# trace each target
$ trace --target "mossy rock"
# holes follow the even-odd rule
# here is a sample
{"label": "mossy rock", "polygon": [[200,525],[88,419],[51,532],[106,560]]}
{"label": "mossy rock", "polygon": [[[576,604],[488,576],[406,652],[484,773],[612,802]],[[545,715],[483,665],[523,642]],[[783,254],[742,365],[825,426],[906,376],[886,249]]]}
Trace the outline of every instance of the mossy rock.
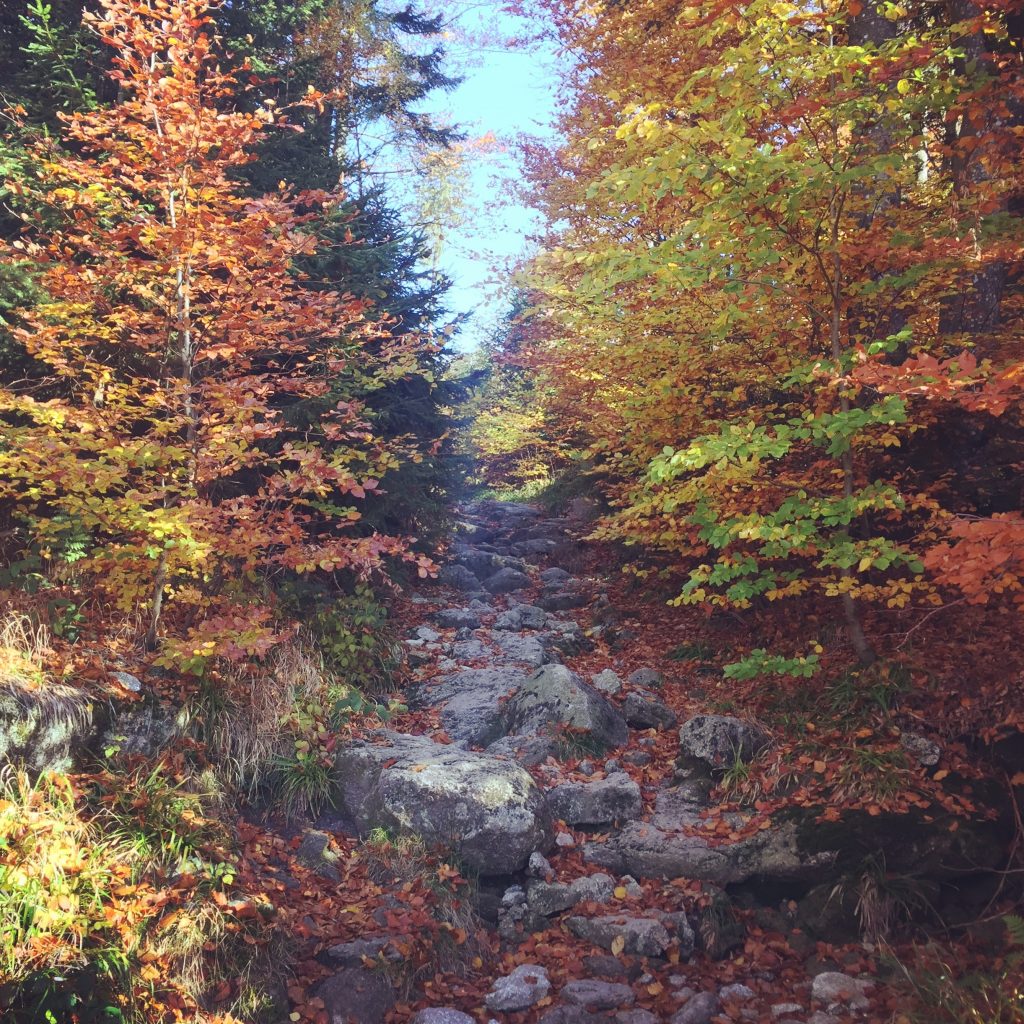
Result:
{"label": "mossy rock", "polygon": [[86,752],[96,734],[93,701],[81,691],[69,686],[50,684],[37,690],[9,684],[0,688],[0,763],[13,763],[34,773],[70,771]]}

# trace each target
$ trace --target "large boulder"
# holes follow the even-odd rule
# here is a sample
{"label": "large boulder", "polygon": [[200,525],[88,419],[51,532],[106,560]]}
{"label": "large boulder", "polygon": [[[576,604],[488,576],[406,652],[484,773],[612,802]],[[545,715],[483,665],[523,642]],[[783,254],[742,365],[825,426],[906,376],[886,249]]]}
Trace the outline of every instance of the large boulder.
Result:
{"label": "large boulder", "polygon": [[566,782],[549,791],[546,798],[553,815],[571,825],[585,825],[602,824],[638,818],[642,811],[642,801],[640,787],[624,772],[613,772],[603,779],[592,782]]}
{"label": "large boulder", "polygon": [[619,713],[603,696],[563,665],[548,665],[535,672],[518,690],[506,706],[503,718],[504,731],[509,734],[532,734],[552,731],[564,727],[586,734],[594,742],[605,748],[619,747],[628,741],[628,727]]}
{"label": "large boulder", "polygon": [[725,768],[737,760],[748,761],[767,745],[768,738],[765,732],[755,724],[735,717],[712,715],[700,715],[686,722],[679,730],[680,742],[680,756],[684,759],[702,762],[712,768]]}
{"label": "large boulder", "polygon": [[336,756],[338,802],[364,832],[379,827],[418,835],[429,844],[439,844],[453,850],[467,866],[483,875],[508,874],[523,868],[533,851],[549,848],[552,835],[551,820],[542,794],[527,772],[513,762],[439,743],[423,737],[383,732],[374,735],[374,741],[354,743],[341,749]]}

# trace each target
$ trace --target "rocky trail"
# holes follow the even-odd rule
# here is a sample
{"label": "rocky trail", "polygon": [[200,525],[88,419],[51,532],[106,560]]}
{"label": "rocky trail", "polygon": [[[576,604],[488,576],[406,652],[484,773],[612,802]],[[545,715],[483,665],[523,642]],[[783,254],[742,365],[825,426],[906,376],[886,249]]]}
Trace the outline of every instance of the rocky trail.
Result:
{"label": "rocky trail", "polygon": [[[417,1024],[487,1021],[553,1024],[698,1024],[733,1021],[817,1024],[893,1019],[894,998],[884,984],[879,957],[858,941],[854,895],[840,883],[845,863],[862,852],[862,815],[845,830],[714,805],[715,772],[766,747],[771,739],[756,723],[710,714],[686,717],[685,680],[664,679],[656,666],[630,663],[629,634],[614,636],[617,618],[601,588],[608,582],[580,572],[579,524],[515,503],[470,505],[437,585],[426,585],[410,599],[420,620],[405,639],[414,676],[399,731],[384,730],[343,748],[338,757],[338,815],[327,827],[366,834],[417,835],[429,848],[447,850],[462,872],[478,880],[475,911],[490,932],[490,956],[477,959],[476,982],[439,972],[395,1011],[398,996],[379,967],[391,957],[388,928],[331,948],[325,960],[340,970],[314,989],[333,1023],[412,1019]],[[930,864],[936,877],[947,878],[987,859],[966,833],[867,831],[893,864]]]}

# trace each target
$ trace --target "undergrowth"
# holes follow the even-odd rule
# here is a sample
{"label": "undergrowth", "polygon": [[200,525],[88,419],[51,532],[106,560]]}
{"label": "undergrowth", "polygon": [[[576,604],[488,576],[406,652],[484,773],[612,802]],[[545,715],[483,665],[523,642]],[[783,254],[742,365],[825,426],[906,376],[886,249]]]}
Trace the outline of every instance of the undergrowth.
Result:
{"label": "undergrowth", "polygon": [[145,1022],[157,1003],[192,1007],[194,1021],[215,1020],[206,1010],[270,1006],[269,984],[286,961],[267,923],[271,908],[261,900],[239,896],[230,834],[209,815],[209,797],[189,778],[176,778],[165,766],[140,768],[126,778],[102,772],[86,777],[43,776],[35,781],[9,767],[0,774],[0,1009],[11,1024],[75,1021]]}
{"label": "undergrowth", "polygon": [[933,943],[918,950],[915,959],[908,963],[894,960],[910,1003],[908,1012],[914,1024],[1022,1024],[1024,1020],[1024,918],[1008,915],[1004,920],[1006,934],[1005,949],[982,967],[964,967],[959,951]]}

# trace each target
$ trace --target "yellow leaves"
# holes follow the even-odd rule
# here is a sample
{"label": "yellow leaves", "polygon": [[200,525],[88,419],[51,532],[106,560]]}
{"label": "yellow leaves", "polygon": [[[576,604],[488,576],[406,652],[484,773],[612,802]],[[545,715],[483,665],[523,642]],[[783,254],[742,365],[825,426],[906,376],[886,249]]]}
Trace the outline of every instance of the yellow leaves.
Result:
{"label": "yellow leaves", "polygon": [[625,947],[625,939],[624,935],[620,934],[614,937],[610,947],[611,953],[615,956],[621,955]]}
{"label": "yellow leaves", "polygon": [[614,890],[614,895],[615,899],[620,900],[625,900],[628,895],[626,888],[622,886],[617,886]]}

